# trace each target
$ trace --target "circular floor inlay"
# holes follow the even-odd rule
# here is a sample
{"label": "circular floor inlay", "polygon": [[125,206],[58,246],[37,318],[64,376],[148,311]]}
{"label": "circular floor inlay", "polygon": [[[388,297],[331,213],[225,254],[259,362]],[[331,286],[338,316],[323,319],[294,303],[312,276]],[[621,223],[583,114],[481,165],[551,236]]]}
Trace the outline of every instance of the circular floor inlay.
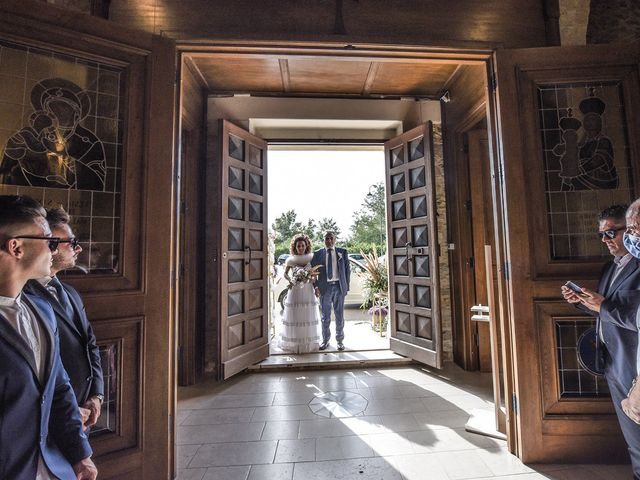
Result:
{"label": "circular floor inlay", "polygon": [[325,417],[332,418],[340,418],[356,416],[362,414],[368,405],[368,401],[361,395],[356,393],[344,391],[338,391],[334,392],[326,392],[317,396],[309,402],[309,407],[314,414]]}

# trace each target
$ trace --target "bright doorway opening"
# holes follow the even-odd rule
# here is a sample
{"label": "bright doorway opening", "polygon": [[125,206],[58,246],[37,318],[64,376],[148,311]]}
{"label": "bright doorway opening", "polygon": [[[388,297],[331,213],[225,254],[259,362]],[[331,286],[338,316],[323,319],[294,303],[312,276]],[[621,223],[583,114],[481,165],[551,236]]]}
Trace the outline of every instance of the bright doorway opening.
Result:
{"label": "bright doorway opening", "polygon": [[[285,262],[290,253],[291,240],[296,234],[303,233],[310,238],[313,252],[324,247],[324,233],[330,230],[337,234],[336,246],[347,249],[351,273],[349,291],[345,298],[345,333],[344,344],[346,352],[389,350],[389,338],[386,314],[388,310],[387,241],[384,150],[382,145],[299,145],[292,144],[269,146],[268,211],[270,244],[270,355],[288,355],[292,353],[282,346],[283,320],[286,296],[293,286],[285,276]],[[325,353],[335,353],[337,348],[335,337],[335,316],[332,315],[331,330],[332,339]],[[321,340],[321,327],[319,323],[318,334]]]}

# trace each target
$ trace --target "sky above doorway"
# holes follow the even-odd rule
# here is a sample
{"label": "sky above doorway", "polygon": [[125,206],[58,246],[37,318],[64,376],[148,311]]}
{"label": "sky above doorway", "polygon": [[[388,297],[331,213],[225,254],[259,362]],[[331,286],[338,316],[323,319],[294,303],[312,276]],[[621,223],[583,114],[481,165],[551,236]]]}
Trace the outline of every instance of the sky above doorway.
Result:
{"label": "sky above doorway", "polygon": [[272,150],[268,151],[268,219],[270,227],[276,218],[285,212],[292,209],[296,211],[298,221],[305,223],[311,218],[317,221],[325,217],[332,218],[337,222],[343,239],[349,234],[355,212],[359,210],[371,185],[384,181],[384,150]]}

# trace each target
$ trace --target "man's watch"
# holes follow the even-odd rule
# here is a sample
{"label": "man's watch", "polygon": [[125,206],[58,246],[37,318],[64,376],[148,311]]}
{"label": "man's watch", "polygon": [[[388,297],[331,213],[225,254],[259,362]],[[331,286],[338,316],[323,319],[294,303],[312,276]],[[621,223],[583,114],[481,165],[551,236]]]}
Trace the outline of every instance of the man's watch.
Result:
{"label": "man's watch", "polygon": [[104,395],[100,394],[95,394],[94,397],[98,399],[101,406],[103,404],[104,400]]}

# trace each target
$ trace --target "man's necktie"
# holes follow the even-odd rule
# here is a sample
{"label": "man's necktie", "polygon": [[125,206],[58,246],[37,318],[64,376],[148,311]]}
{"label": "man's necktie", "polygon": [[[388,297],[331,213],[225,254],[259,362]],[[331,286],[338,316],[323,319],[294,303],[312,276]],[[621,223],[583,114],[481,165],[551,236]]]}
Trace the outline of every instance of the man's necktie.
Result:
{"label": "man's necktie", "polygon": [[53,286],[56,291],[57,296],[60,304],[63,308],[68,319],[74,319],[74,310],[68,295],[66,291],[60,282],[55,276],[49,283],[49,285]]}
{"label": "man's necktie", "polygon": [[333,262],[332,257],[333,249],[328,249],[327,252],[327,279],[329,280],[333,279]]}

